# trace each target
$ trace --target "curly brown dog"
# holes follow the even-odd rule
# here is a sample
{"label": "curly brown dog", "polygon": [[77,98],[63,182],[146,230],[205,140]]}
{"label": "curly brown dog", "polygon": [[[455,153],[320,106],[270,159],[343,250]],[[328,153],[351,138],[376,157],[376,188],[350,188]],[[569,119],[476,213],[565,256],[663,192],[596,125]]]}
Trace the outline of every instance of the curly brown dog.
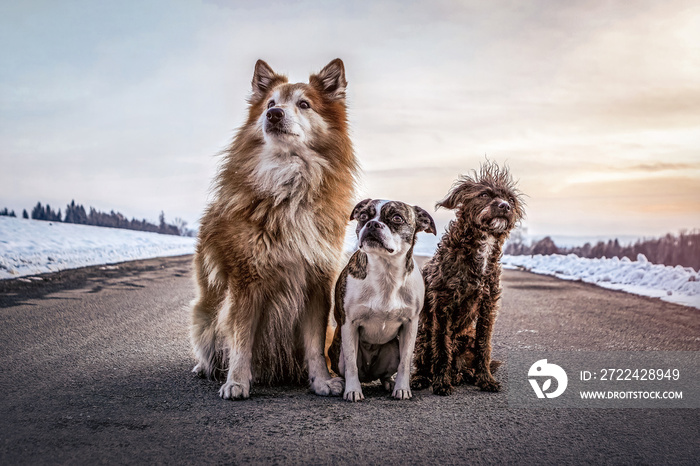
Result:
{"label": "curly brown dog", "polygon": [[524,215],[524,203],[507,168],[502,169],[495,163],[487,162],[469,176],[461,176],[444,199],[436,204],[438,208],[456,209],[456,220],[450,222],[434,256],[423,268],[426,292],[416,350],[416,372],[412,385],[418,390],[432,384],[434,394],[450,395],[453,386],[465,382],[473,382],[484,391],[499,391],[500,385],[491,374],[492,367],[498,364],[491,361],[491,337],[501,291],[500,281],[501,269],[499,261],[503,244],[510,232]]}

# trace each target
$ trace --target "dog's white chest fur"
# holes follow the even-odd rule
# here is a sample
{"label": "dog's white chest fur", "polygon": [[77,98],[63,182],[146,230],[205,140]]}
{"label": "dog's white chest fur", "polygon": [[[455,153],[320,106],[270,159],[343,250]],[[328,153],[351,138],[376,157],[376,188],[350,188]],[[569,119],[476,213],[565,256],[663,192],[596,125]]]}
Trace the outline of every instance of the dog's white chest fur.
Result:
{"label": "dog's white chest fur", "polygon": [[361,341],[372,344],[384,344],[396,337],[402,325],[417,318],[423,303],[424,287],[422,276],[415,262],[412,272],[403,280],[395,276],[395,272],[384,263],[370,259],[367,268],[367,275],[365,279],[357,279],[351,276],[347,276],[347,285],[344,306],[346,314],[346,319],[359,327]]}
{"label": "dog's white chest fur", "polygon": [[[324,177],[324,172],[328,167],[328,162],[315,152],[302,144],[282,143],[271,144],[266,145],[258,155],[258,163],[254,172],[255,187],[257,191],[274,199],[274,204],[281,207],[280,211],[285,214],[278,219],[286,227],[276,239],[265,242],[266,238],[262,238],[262,251],[259,255],[258,263],[265,263],[265,256],[269,254],[270,245],[279,245],[275,257],[284,256],[295,256],[297,251],[307,262],[325,266],[335,263],[335,249],[318,229],[318,213],[312,209],[300,207],[301,204],[312,204]],[[291,257],[289,263],[297,262],[297,257]]]}
{"label": "dog's white chest fur", "polygon": [[487,235],[481,245],[479,249],[479,259],[481,262],[481,274],[485,276],[488,269],[489,264],[489,260],[496,242],[496,238],[491,235]]}
{"label": "dog's white chest fur", "polygon": [[324,169],[328,168],[328,162],[313,151],[301,144],[277,144],[270,146],[266,145],[259,155],[259,161],[254,173],[256,184],[256,189],[260,192],[274,197],[276,205],[288,199],[293,205],[305,201],[309,201],[323,180]]}

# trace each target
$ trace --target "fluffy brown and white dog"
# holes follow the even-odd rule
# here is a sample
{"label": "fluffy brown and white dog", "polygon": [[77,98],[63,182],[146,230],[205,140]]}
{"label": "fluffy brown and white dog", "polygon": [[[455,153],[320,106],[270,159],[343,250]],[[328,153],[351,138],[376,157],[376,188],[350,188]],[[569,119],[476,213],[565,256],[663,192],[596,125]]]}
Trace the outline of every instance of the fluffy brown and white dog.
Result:
{"label": "fluffy brown and white dog", "polygon": [[416,374],[412,382],[413,388],[420,389],[432,384],[433,394],[449,395],[454,385],[470,380],[484,391],[499,391],[500,385],[491,374],[491,337],[501,294],[501,267],[499,262],[503,243],[524,214],[524,202],[508,170],[486,161],[472,176],[463,176],[455,183],[445,199],[437,203],[438,208],[456,209],[456,219],[450,223],[432,259],[422,268],[426,286],[426,294],[416,350]]}
{"label": "fluffy brown and white dog", "polygon": [[229,370],[219,394],[224,399],[249,398],[251,384],[302,383],[308,375],[312,391],[320,395],[339,395],[343,389],[342,379],[330,377],[324,357],[325,334],[331,305],[331,290],[340,269],[347,214],[352,208],[357,164],[348,134],[345,98],[346,82],[343,62],[336,58],[306,83],[290,84],[285,76],[276,73],[262,59],[255,64],[248,118],[227,150],[217,179],[214,199],[203,216],[194,260],[198,293],[192,311],[191,339],[197,363],[193,371],[203,377],[216,378]]}

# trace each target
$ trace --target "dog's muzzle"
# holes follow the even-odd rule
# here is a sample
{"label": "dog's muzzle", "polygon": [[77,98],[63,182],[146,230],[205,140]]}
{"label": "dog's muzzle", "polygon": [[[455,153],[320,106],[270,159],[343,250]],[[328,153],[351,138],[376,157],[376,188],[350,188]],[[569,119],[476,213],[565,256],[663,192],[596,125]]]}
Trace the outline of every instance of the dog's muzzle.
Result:
{"label": "dog's muzzle", "polygon": [[280,135],[291,134],[287,127],[285,119],[285,112],[282,108],[274,107],[269,109],[268,109],[265,115],[266,120],[264,126],[265,132]]}
{"label": "dog's muzzle", "polygon": [[367,223],[359,241],[361,247],[369,242],[369,245],[375,245],[380,247],[393,254],[394,250],[386,246],[382,237],[382,230],[386,227],[381,223],[373,220]]}

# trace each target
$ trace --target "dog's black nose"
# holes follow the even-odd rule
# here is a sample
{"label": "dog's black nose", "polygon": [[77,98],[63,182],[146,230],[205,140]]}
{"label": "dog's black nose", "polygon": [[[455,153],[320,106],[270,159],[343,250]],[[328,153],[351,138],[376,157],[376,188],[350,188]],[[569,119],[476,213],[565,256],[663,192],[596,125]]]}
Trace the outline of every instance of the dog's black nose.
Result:
{"label": "dog's black nose", "polygon": [[273,124],[277,123],[283,119],[285,114],[283,109],[274,107],[268,110],[266,115],[269,122]]}
{"label": "dog's black nose", "polygon": [[498,207],[501,209],[506,211],[507,212],[511,210],[511,206],[506,201],[502,201],[499,205]]}
{"label": "dog's black nose", "polygon": [[370,220],[366,225],[366,227],[369,231],[373,231],[383,229],[383,225],[379,222],[374,220]]}

